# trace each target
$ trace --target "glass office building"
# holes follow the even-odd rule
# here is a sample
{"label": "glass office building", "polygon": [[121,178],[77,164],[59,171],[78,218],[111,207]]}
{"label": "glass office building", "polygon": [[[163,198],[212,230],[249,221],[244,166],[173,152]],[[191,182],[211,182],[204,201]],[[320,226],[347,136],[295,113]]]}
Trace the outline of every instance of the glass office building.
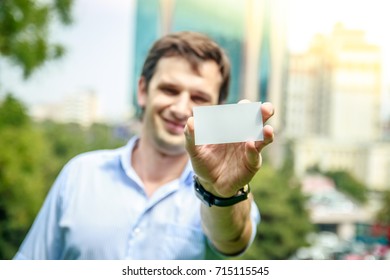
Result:
{"label": "glass office building", "polygon": [[170,32],[186,30],[203,32],[211,37],[225,49],[231,61],[232,67],[232,77],[229,95],[227,103],[234,103],[243,98],[253,101],[265,101],[271,99],[268,95],[272,60],[270,43],[272,38],[270,37],[271,23],[269,14],[271,0],[247,0],[243,1],[229,0],[154,0],[142,1],[138,0],[136,6],[134,47],[133,96],[133,104],[136,105],[136,87],[143,63],[149,48],[154,41],[162,35]]}

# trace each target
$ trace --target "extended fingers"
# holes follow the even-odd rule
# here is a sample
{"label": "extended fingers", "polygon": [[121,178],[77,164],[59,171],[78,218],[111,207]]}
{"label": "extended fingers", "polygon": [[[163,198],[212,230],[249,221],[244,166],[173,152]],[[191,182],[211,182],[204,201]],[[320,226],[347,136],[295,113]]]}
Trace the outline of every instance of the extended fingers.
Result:
{"label": "extended fingers", "polygon": [[[269,102],[265,102],[261,104],[261,108],[262,118],[264,123],[271,117],[274,115],[274,106]],[[243,99],[238,102],[240,104],[245,103],[249,103],[252,102],[246,99]]]}
{"label": "extended fingers", "polygon": [[[263,128],[263,133],[264,139],[263,141],[259,141],[253,142],[249,145],[247,141],[247,152],[249,152],[253,149],[257,151],[257,153],[260,153],[263,148],[269,144],[273,142],[274,136],[273,128],[269,125],[265,125]],[[270,118],[274,115],[274,106],[269,102],[265,102],[261,104],[261,110],[263,122],[264,124]],[[250,103],[250,101],[246,99],[242,99],[237,103]],[[256,157],[253,153],[253,159],[257,158]]]}
{"label": "extended fingers", "polygon": [[246,155],[249,165],[248,167],[255,170],[259,169],[262,163],[262,158],[260,153],[264,147],[273,142],[274,136],[273,128],[269,125],[265,125],[263,129],[264,140],[262,141],[249,141],[245,143],[245,151]]}
{"label": "extended fingers", "polygon": [[267,102],[263,103],[262,102],[261,109],[263,120],[264,123],[271,117],[274,115],[274,108],[272,104],[273,103]]}
{"label": "extended fingers", "polygon": [[245,152],[248,164],[248,168],[254,172],[256,172],[260,167],[262,163],[262,159],[261,155],[256,146],[256,142],[252,141],[249,141],[245,143]]}
{"label": "extended fingers", "polygon": [[269,125],[265,125],[263,128],[263,134],[264,140],[262,141],[257,141],[255,142],[255,146],[258,152],[261,152],[262,149],[269,144],[273,142],[274,137],[274,133],[273,128]]}

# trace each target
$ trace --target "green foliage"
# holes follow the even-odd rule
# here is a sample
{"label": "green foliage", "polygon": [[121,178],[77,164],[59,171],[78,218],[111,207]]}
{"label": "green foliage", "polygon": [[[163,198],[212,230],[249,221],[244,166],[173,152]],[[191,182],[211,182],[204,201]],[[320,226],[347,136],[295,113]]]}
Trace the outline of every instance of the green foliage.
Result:
{"label": "green foliage", "polygon": [[27,78],[46,61],[58,58],[64,54],[64,47],[57,43],[50,42],[50,24],[56,21],[66,25],[71,23],[71,9],[73,4],[73,0],[49,0],[45,1],[29,0],[0,0],[0,55],[8,58],[23,69],[24,78]]}
{"label": "green foliage", "polygon": [[115,138],[113,134],[113,128],[106,125],[95,125],[88,129],[79,126],[75,124],[60,124],[48,122],[43,124],[34,124],[27,115],[25,107],[16,99],[9,95],[0,103],[0,259],[9,259],[13,257],[37,214],[49,189],[63,165],[72,157],[82,152],[103,148],[113,148],[124,144],[125,140]]}
{"label": "green foliage", "polygon": [[57,123],[48,121],[39,125],[44,132],[47,138],[51,140],[51,147],[55,156],[61,160],[60,165],[61,166],[66,162],[79,153],[98,149],[118,147],[125,144],[125,140],[116,138],[113,134],[113,128],[104,124],[95,124],[87,129],[77,124],[72,123],[66,124]]}
{"label": "green foliage", "polygon": [[15,253],[15,249],[19,244],[35,216],[46,193],[45,185],[47,173],[51,170],[50,163],[51,154],[46,145],[46,140],[41,132],[34,129],[25,112],[24,106],[11,96],[9,96],[0,104],[0,259],[8,258]]}
{"label": "green foliage", "polygon": [[376,218],[378,223],[385,225],[390,226],[390,190],[388,190],[383,193],[382,202],[382,206],[378,212]]}
{"label": "green foliage", "polygon": [[367,197],[368,191],[365,185],[364,185],[356,179],[349,173],[345,171],[328,171],[330,172],[325,172],[325,176],[332,178],[338,190],[350,196],[359,202],[363,203],[367,201]]}
{"label": "green foliage", "polygon": [[27,116],[25,107],[19,102],[10,94],[8,94],[5,98],[0,104],[0,127],[5,126],[9,126],[20,127],[26,125],[29,121],[29,117]]}
{"label": "green foliage", "polygon": [[20,242],[35,216],[46,193],[45,183],[47,171],[50,170],[50,151],[46,150],[45,140],[42,134],[31,127],[16,128],[10,127],[1,129],[0,146],[0,240],[1,247],[0,254],[0,259],[8,258],[15,248]]}
{"label": "green foliage", "polygon": [[[302,194],[299,186],[294,183],[293,177],[283,176],[281,171],[277,171],[270,167],[265,165],[252,180],[251,184],[256,203],[257,203],[261,213],[261,222],[258,229],[258,233],[255,238],[254,243],[242,257],[244,259],[287,259],[300,247],[307,245],[305,239],[306,235],[314,229],[310,222],[308,213],[305,207],[306,198]],[[285,168],[284,172],[290,173]]]}

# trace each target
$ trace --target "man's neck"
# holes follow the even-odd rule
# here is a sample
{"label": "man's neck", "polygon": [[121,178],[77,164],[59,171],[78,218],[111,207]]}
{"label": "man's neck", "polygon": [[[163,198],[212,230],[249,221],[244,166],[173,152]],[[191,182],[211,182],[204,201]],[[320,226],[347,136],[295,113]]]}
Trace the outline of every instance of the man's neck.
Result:
{"label": "man's neck", "polygon": [[156,190],[163,185],[180,177],[188,161],[188,157],[187,153],[182,153],[184,154],[174,156],[165,154],[163,152],[159,151],[148,141],[144,138],[141,137],[135,146],[132,155],[132,166],[144,184],[146,195],[150,198]]}

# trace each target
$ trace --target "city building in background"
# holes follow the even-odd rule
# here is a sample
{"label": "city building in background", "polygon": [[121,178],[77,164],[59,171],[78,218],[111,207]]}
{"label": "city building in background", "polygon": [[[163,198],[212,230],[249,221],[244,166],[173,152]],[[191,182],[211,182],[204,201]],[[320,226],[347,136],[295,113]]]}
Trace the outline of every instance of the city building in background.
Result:
{"label": "city building in background", "polygon": [[[382,138],[386,141],[390,141],[390,115],[386,115],[385,113],[383,124],[382,122],[382,128],[381,130],[383,134]],[[385,101],[389,99],[390,99],[390,85],[386,85],[385,87],[384,94],[383,102],[385,105],[390,107],[390,104]]]}
{"label": "city building in background", "polygon": [[269,160],[276,166],[280,166],[284,161],[286,146],[292,143],[295,173],[302,183],[304,193],[310,196],[308,207],[312,222],[323,232],[332,232],[344,240],[350,240],[357,236],[357,225],[372,224],[378,207],[378,199],[371,200],[366,205],[362,205],[340,192],[331,180],[321,177],[307,177],[307,170],[315,166],[324,171],[341,170],[346,171],[365,184],[374,194],[390,188],[390,144],[383,140],[390,139],[390,125],[381,122],[381,101],[383,66],[380,48],[366,40],[364,31],[345,28],[342,24],[336,24],[331,34],[318,34],[304,53],[288,53],[286,38],[287,3],[283,0],[247,0],[243,1],[225,0],[151,0],[136,2],[136,9],[134,41],[134,67],[132,96],[133,106],[137,107],[136,87],[144,59],[152,43],[161,36],[170,32],[185,30],[199,31],[207,34],[225,48],[232,64],[232,78],[228,103],[234,103],[244,98],[254,101],[271,101],[277,110],[271,124],[275,128],[276,138],[269,152]]}
{"label": "city building in background", "polygon": [[87,128],[94,123],[99,122],[98,109],[99,104],[97,96],[93,91],[78,91],[68,95],[61,101],[54,104],[42,104],[34,106],[31,110],[31,116],[37,121],[51,120],[53,121],[65,123],[76,123]]}
{"label": "city building in background", "polygon": [[286,115],[285,119],[286,127],[286,136],[296,137],[309,136],[324,136],[336,140],[352,142],[361,142],[376,141],[380,139],[380,115],[382,62],[380,48],[367,42],[364,31],[345,29],[341,23],[334,27],[333,33],[329,36],[319,34],[315,37],[309,50],[303,54],[294,54],[290,56],[289,79],[287,94]]}
{"label": "city building in background", "polygon": [[[243,1],[227,0],[216,0],[212,1],[206,0],[152,0],[150,1],[137,1],[136,9],[134,42],[135,46],[135,57],[132,96],[133,94],[133,106],[137,107],[136,87],[144,59],[152,43],[161,36],[170,32],[187,30],[202,32],[208,35],[221,45],[226,51],[232,63],[232,76],[229,97],[226,103],[234,103],[244,98],[254,101],[271,101],[277,109],[281,108],[281,98],[285,56],[286,55],[285,30],[286,18],[283,6],[284,0],[247,0]],[[275,128],[279,128],[280,120],[277,115],[272,121]]]}
{"label": "city building in background", "polygon": [[337,24],[330,35],[318,34],[307,52],[298,54],[291,54],[289,58],[288,71],[288,81],[286,86],[283,122],[283,133],[285,138],[298,140],[295,145],[295,166],[297,175],[303,176],[307,169],[317,165],[321,170],[344,170],[349,172],[373,190],[382,190],[389,187],[390,177],[390,145],[382,142],[383,134],[381,120],[382,63],[380,48],[366,41],[364,31],[347,29],[341,24]]}

